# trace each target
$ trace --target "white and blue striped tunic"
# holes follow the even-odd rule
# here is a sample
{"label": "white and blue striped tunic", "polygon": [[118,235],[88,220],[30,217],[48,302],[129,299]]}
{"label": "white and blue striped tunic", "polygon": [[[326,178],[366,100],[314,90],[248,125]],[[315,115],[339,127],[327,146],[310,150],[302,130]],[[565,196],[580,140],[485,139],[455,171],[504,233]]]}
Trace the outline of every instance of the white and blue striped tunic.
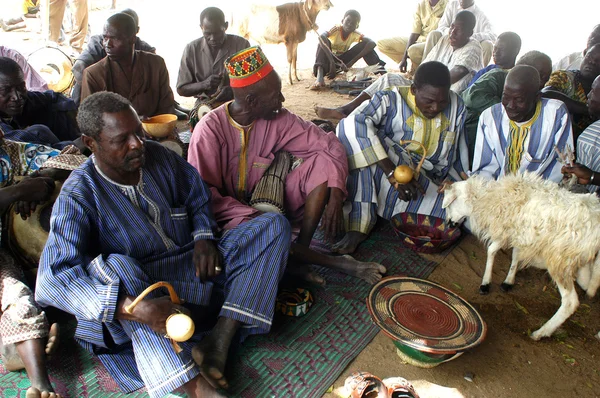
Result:
{"label": "white and blue striped tunic", "polygon": [[[459,96],[450,90],[450,102],[445,110],[432,119],[425,118],[418,109],[409,87],[401,87],[377,92],[370,100],[363,103],[346,118],[341,120],[337,128],[337,135],[347,151],[350,171],[347,185],[349,193],[344,209],[347,231],[356,231],[368,234],[377,221],[377,215],[387,219],[398,213],[409,212],[429,215],[444,218],[446,213],[442,208],[443,194],[437,194],[439,184],[446,178],[455,181],[462,179],[460,173],[468,171],[468,152],[464,129],[464,120],[465,108]],[[427,151],[425,162],[417,179],[426,192],[416,199],[407,202],[399,200],[397,192],[389,182],[382,169],[377,166],[378,161],[388,158],[396,165],[418,163],[422,155],[418,146],[411,144],[405,147],[399,144],[401,140],[415,140],[423,143]],[[407,149],[412,152],[409,156]]]}
{"label": "white and blue striped tunic", "polygon": [[[55,203],[51,219],[51,231],[40,261],[36,290],[36,300],[41,304],[54,306],[75,315],[78,322],[75,337],[85,347],[97,355],[123,390],[129,392],[146,386],[151,397],[163,396],[198,375],[199,371],[191,356],[192,343],[207,333],[206,325],[196,325],[197,332],[192,341],[182,345],[183,351],[176,355],[169,341],[146,325],[135,322],[115,319],[116,305],[120,294],[137,296],[149,285],[159,281],[169,281],[183,301],[191,305],[207,306],[218,315],[242,321],[241,338],[251,334],[268,332],[271,326],[278,283],[287,262],[291,233],[288,221],[281,215],[262,215],[217,238],[215,222],[210,209],[210,192],[194,168],[183,159],[157,143],[146,142],[146,163],[141,170],[140,182],[134,186],[119,185],[104,175],[91,158],[71,174]],[[204,284],[196,277],[193,256],[194,241],[203,239],[215,240],[223,257],[224,273]],[[155,297],[165,292],[155,292],[149,297]]]}
{"label": "white and blue striped tunic", "polygon": [[[542,98],[540,113],[529,129],[529,133],[525,140],[523,154],[518,172],[533,172],[540,175],[544,178],[556,182],[560,182],[562,178],[561,170],[562,164],[558,162],[558,157],[554,148],[555,144],[562,152],[568,145],[573,149],[573,139],[570,116],[567,109],[562,101]],[[489,179],[496,179],[506,174],[508,170],[508,160],[506,154],[507,149],[510,145],[510,120],[503,106],[500,102],[485,110],[480,116],[475,146],[472,175],[476,174]]]}
{"label": "white and blue striped tunic", "polygon": [[[587,167],[596,173],[600,172],[600,119],[587,127],[577,140],[577,162]],[[600,188],[599,186],[590,184],[587,187],[590,193],[598,192]]]}

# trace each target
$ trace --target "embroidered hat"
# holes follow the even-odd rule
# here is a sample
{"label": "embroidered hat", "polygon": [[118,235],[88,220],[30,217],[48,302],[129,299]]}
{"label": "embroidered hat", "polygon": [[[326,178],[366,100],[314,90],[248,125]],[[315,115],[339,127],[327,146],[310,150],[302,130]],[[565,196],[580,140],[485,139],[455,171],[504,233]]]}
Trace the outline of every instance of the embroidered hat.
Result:
{"label": "embroidered hat", "polygon": [[273,71],[273,68],[260,47],[255,46],[243,50],[233,55],[225,61],[225,66],[228,72],[230,80],[230,86],[236,88],[249,86],[259,81]]}

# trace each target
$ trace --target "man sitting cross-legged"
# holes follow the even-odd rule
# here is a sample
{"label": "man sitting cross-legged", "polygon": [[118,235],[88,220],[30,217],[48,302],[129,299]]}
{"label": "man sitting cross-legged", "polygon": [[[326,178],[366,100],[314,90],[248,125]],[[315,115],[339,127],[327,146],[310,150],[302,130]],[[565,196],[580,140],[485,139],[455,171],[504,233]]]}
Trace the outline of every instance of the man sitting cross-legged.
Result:
{"label": "man sitting cross-legged", "polygon": [[216,220],[220,227],[227,230],[248,222],[262,212],[248,204],[259,182],[274,161],[276,152],[285,151],[296,157],[299,166],[290,171],[285,180],[283,206],[292,224],[300,227],[297,242],[292,245],[291,253],[295,264],[288,267],[288,271],[296,273],[308,280],[320,284],[326,282],[306,264],[315,264],[337,269],[373,283],[379,280],[386,269],[379,264],[358,262],[349,256],[326,256],[310,250],[309,246],[321,218],[326,238],[333,239],[342,228],[342,204],[346,194],[347,163],[344,148],[333,133],[326,133],[312,123],[303,120],[282,107],[284,98],[281,92],[281,80],[259,47],[252,47],[231,57],[227,63],[234,100],[210,112],[196,125],[191,139],[188,159],[211,188],[213,209]]}
{"label": "man sitting cross-legged", "polygon": [[337,25],[325,33],[321,34],[320,42],[317,49],[315,64],[313,68],[313,73],[316,77],[316,81],[311,87],[312,91],[325,87],[325,73],[330,79],[334,79],[339,70],[346,71],[362,58],[369,65],[379,65],[379,69],[377,73],[385,73],[384,66],[386,62],[381,61],[375,50],[376,45],[373,41],[357,31],[361,18],[360,14],[355,10],[348,10],[344,15],[341,25]]}
{"label": "man sitting cross-legged", "polygon": [[564,152],[568,144],[573,149],[573,139],[570,118],[565,104],[557,100],[541,98],[539,73],[533,66],[517,65],[506,76],[501,103],[494,105],[483,112],[480,116],[475,147],[472,172],[491,179],[496,179],[507,174],[527,171],[536,173],[547,179],[558,182],[562,179],[561,168],[555,147]]}
{"label": "man sitting cross-legged", "polygon": [[[397,213],[410,212],[445,217],[445,211],[441,208],[442,200],[438,188],[446,179],[459,180],[466,177],[464,173],[468,170],[467,147],[463,131],[464,107],[459,96],[450,89],[451,81],[449,69],[439,62],[427,62],[420,65],[416,72],[413,84],[376,93],[370,101],[365,102],[346,118],[341,120],[337,128],[337,134],[347,151],[350,171],[348,182],[349,198],[344,207],[347,235],[333,247],[338,253],[351,253],[365,240],[377,221],[377,216],[389,219]],[[411,159],[416,164],[423,155],[426,159],[419,175],[407,184],[399,184],[393,177],[394,168],[401,164],[410,164]],[[427,153],[423,154],[419,146],[412,144],[405,147],[399,144],[401,140],[416,140],[423,144]]]}
{"label": "man sitting cross-legged", "polygon": [[[210,207],[210,192],[193,167],[174,153],[155,142],[145,142],[141,121],[128,100],[115,93],[101,92],[86,98],[79,109],[78,120],[86,144],[93,152],[92,157],[72,173],[63,186],[53,208],[50,235],[40,261],[35,298],[41,305],[52,305],[76,316],[78,323],[75,337],[82,346],[96,354],[122,389],[131,392],[145,385],[151,397],[161,397],[180,387],[191,397],[218,397],[215,388],[228,386],[224,374],[230,345],[234,338],[243,339],[252,334],[267,333],[271,326],[278,283],[286,265],[289,248],[290,225],[282,215],[261,214],[239,227],[218,236]],[[164,337],[167,317],[179,311],[190,313],[196,324],[196,332],[191,341],[181,344],[182,352],[177,354],[169,340]],[[184,302],[183,306],[173,304],[167,296],[155,293],[142,300],[130,315],[125,309],[144,289],[158,281],[169,281]]]}

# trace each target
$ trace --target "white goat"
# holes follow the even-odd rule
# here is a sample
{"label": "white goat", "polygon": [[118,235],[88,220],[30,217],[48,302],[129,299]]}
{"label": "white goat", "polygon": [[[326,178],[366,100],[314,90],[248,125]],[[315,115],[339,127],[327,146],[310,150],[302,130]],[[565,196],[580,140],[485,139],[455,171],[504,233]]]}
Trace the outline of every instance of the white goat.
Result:
{"label": "white goat", "polygon": [[481,240],[488,244],[488,257],[480,291],[485,294],[489,289],[494,258],[499,249],[513,248],[512,264],[503,286],[505,291],[513,286],[519,260],[523,265],[546,269],[557,286],[561,295],[561,306],[551,319],[530,336],[535,340],[549,336],[569,317],[575,312],[579,304],[574,284],[575,279],[590,298],[594,296],[600,284],[600,202],[594,194],[574,194],[552,182],[530,173],[502,177],[496,181],[474,176],[465,181],[457,182],[446,188],[443,203],[448,221],[458,222],[468,217],[472,232]]}

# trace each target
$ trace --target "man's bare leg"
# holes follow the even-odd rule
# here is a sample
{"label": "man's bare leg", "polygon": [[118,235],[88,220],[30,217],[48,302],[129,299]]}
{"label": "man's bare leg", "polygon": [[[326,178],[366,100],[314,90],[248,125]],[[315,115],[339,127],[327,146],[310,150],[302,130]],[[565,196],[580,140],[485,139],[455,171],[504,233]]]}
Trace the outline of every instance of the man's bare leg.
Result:
{"label": "man's bare leg", "polygon": [[315,83],[309,88],[312,90],[318,90],[325,87],[324,72],[323,67],[318,65],[317,70],[317,74]]}
{"label": "man's bare leg", "polygon": [[337,253],[342,254],[349,254],[353,253],[362,242],[368,238],[368,235],[357,231],[350,231],[338,242],[332,246],[332,250]]}
{"label": "man's bare leg", "polygon": [[224,317],[220,317],[209,336],[205,338],[192,349],[192,356],[194,360],[200,368],[202,377],[214,388],[219,388],[228,389],[228,384],[225,375],[225,369],[230,346],[232,339],[241,325],[239,321]]}
{"label": "man's bare leg", "polygon": [[49,379],[46,364],[46,359],[56,348],[58,341],[58,334],[59,330],[57,324],[53,324],[50,330],[47,342],[43,339],[34,339],[21,342],[15,344],[17,352],[22,361],[32,386],[26,391],[26,398],[60,398],[61,396],[55,393]]}
{"label": "man's bare leg", "polygon": [[297,243],[306,247],[309,247],[315,232],[318,226],[329,198],[329,189],[326,182],[325,182],[312,190],[307,197],[304,208],[304,213],[301,227],[297,241]]}
{"label": "man's bare leg", "polygon": [[366,100],[369,100],[371,97],[364,92],[360,92],[362,93],[350,102],[340,107],[336,108],[327,108],[323,107],[315,106],[315,112],[320,119],[335,120],[340,120],[346,117],[353,111],[361,104]]}
{"label": "man's bare leg", "polygon": [[298,244],[292,244],[290,255],[304,262],[321,266],[337,270],[364,280],[371,284],[378,282],[386,272],[386,268],[381,264],[373,262],[361,262],[348,255],[338,256],[333,256],[320,253]]}

